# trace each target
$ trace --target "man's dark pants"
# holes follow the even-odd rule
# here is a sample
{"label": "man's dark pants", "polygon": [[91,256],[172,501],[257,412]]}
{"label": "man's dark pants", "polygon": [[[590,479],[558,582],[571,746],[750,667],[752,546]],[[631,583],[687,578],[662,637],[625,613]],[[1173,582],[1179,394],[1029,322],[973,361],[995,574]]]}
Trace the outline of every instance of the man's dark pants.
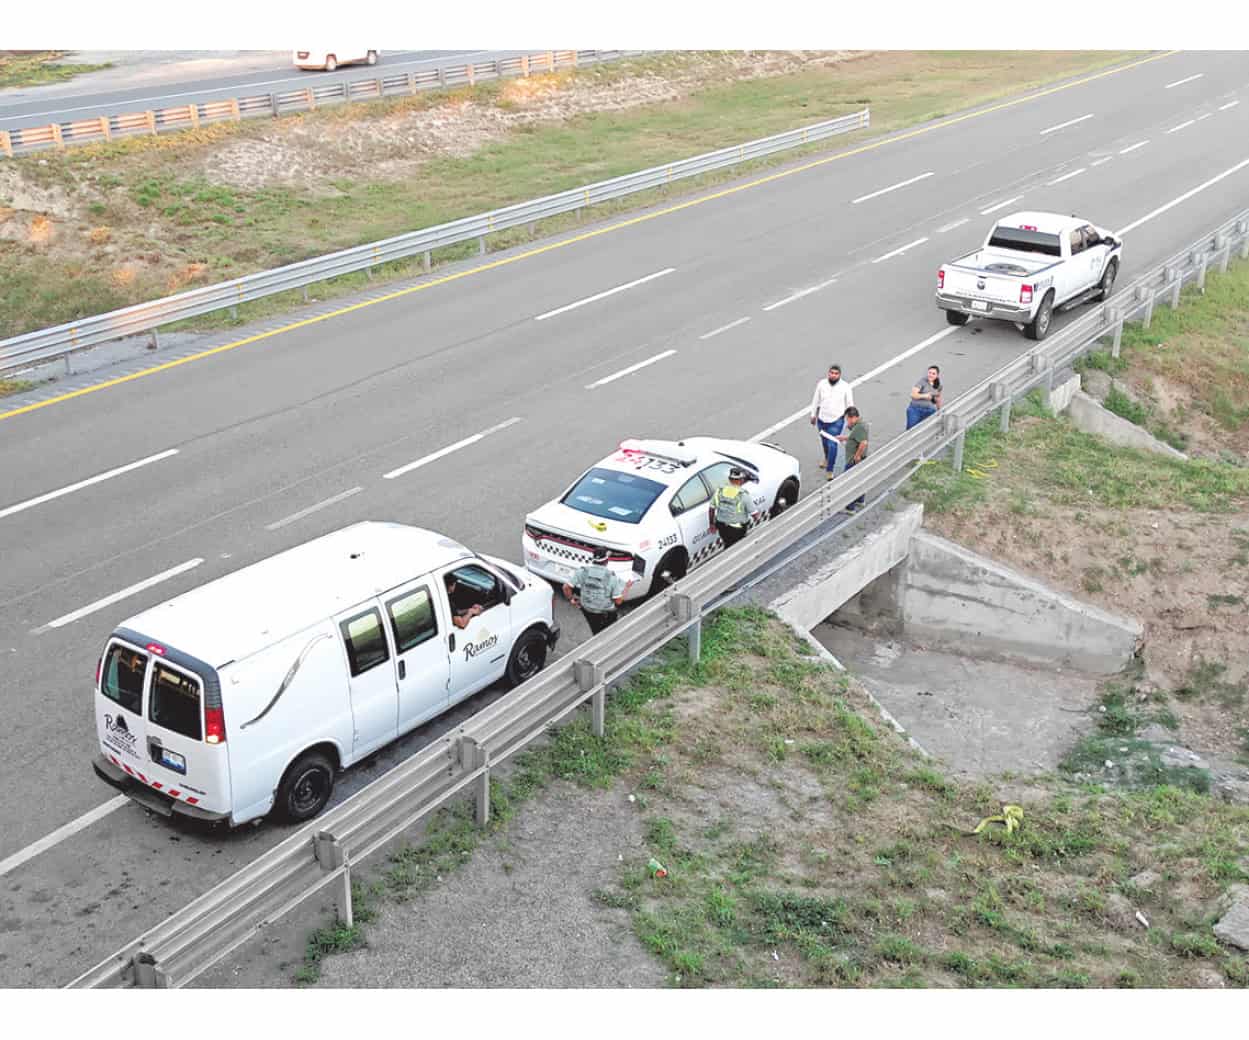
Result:
{"label": "man's dark pants", "polygon": [[716,527],[726,549],[732,546],[744,538],[747,532],[746,526],[742,525],[733,525],[717,522]]}
{"label": "man's dark pants", "polygon": [[592,635],[598,633],[618,621],[618,611],[614,609],[605,612],[591,611],[583,608],[582,612],[590,628]]}

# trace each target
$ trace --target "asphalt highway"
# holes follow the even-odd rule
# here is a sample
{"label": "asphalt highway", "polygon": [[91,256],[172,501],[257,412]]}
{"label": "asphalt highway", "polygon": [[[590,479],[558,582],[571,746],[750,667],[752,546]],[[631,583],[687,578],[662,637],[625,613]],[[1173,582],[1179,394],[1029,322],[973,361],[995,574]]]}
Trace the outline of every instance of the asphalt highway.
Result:
{"label": "asphalt highway", "polygon": [[[527,249],[480,259],[405,292],[187,363],[24,412],[20,398],[0,403],[0,614],[5,802],[0,808],[0,981],[12,986],[62,983],[228,875],[287,833],[272,823],[231,833],[170,822],[114,797],[89,769],[95,746],[90,680],[105,637],[122,619],[212,578],[359,519],[393,519],[439,529],[480,550],[518,560],[521,519],[627,436],[767,436],[800,455],[807,491],[819,477],[816,439],[801,412],[830,362],[841,363],[877,444],[901,431],[909,387],[929,363],[941,364],[951,398],[1029,348],[1014,326],[989,321],[951,328],[932,302],[936,266],[977,247],[995,216],[1022,208],[1070,211],[1124,234],[1124,282],[1249,205],[1249,66],[1238,53],[1178,53],[802,162]],[[494,696],[486,692],[345,776],[335,797],[342,798]],[[564,605],[564,652],[588,635],[581,618]]]}
{"label": "asphalt highway", "polygon": [[198,63],[187,63],[185,78],[161,77],[158,83],[139,73],[121,77],[108,73],[104,84],[99,81],[104,74],[89,74],[77,82],[55,87],[32,88],[0,92],[0,129],[8,130],[180,105],[296,90],[312,85],[353,82],[450,65],[461,65],[469,60],[480,62],[503,58],[524,52],[480,50],[438,51],[383,51],[376,67],[362,64],[344,66],[332,72],[298,69],[292,65],[289,52],[285,52],[284,59],[264,68],[241,71],[223,70],[213,75],[194,68]]}

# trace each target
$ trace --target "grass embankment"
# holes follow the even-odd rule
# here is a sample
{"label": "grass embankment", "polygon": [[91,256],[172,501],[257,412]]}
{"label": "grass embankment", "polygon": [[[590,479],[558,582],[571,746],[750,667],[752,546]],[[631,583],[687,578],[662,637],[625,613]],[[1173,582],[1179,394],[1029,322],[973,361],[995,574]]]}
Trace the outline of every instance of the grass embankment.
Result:
{"label": "grass embankment", "polygon": [[[346,105],[280,120],[217,125],[157,138],[136,138],[15,160],[0,193],[45,199],[52,217],[26,216],[26,225],[0,243],[0,336],[7,336],[484,211],[822,120],[871,105],[873,135],[1126,60],[1128,52],[886,52],[759,79],[741,55],[698,52],[659,55],[563,73],[366,104]],[[819,150],[844,147],[866,136],[858,133],[691,182],[676,190],[687,191]],[[542,223],[538,233],[548,233],[663,198],[658,191]],[[296,292],[240,308],[240,322],[287,309],[304,299]],[[361,289],[366,277],[352,275],[315,290],[321,299]],[[491,237],[491,249],[525,242],[530,234],[523,228]],[[375,270],[381,278],[415,274],[419,260]],[[437,251],[438,263],[470,256],[475,243]],[[229,323],[222,315],[198,321],[198,328]],[[442,127],[441,144],[424,137]],[[785,59],[759,54],[759,63]]]}
{"label": "grass embankment", "polygon": [[1158,308],[1148,329],[1138,324],[1126,326],[1119,359],[1101,351],[1088,356],[1080,368],[1104,371],[1115,380],[1104,406],[1182,450],[1210,448],[1210,453],[1243,460],[1249,445],[1249,263],[1234,261],[1226,274],[1210,273],[1204,295],[1192,287],[1185,291],[1179,309]]}
{"label": "grass embankment", "polygon": [[[605,737],[596,739],[583,718],[553,732],[549,745],[522,758],[508,781],[496,786],[496,831],[553,775],[596,787],[627,784],[644,819],[647,847],[622,865],[618,882],[594,894],[602,903],[629,910],[636,937],[668,967],[672,984],[683,986],[1118,986],[1249,985],[1249,961],[1215,941],[1211,929],[1226,885],[1249,877],[1249,812],[1170,785],[1120,792],[1053,781],[1032,788],[1020,829],[1008,835],[999,825],[971,834],[979,819],[1002,811],[994,789],[959,783],[936,770],[884,724],[845,675],[814,659],[787,628],[755,609],[719,613],[704,632],[702,664],[692,668],[676,650],[609,699]],[[387,897],[409,898],[431,887],[482,840],[465,806],[439,815],[424,846],[395,853],[383,878],[362,892],[366,915],[383,912]],[[312,938],[301,979],[312,981],[322,956],[363,942],[366,924],[352,929],[325,929]],[[667,867],[667,878],[651,877],[651,856]]]}
{"label": "grass embankment", "polygon": [[2,51],[0,55],[0,89],[50,84],[67,80],[79,75],[111,67],[110,63],[92,64],[57,63],[56,59],[63,57],[66,51]]}

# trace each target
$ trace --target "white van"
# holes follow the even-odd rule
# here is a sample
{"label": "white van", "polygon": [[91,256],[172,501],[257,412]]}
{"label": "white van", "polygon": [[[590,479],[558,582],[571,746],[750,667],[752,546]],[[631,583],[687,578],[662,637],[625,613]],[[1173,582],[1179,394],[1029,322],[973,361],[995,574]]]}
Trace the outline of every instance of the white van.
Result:
{"label": "white van", "polygon": [[201,586],[125,621],[111,634],[97,667],[95,704],[100,754],[93,763],[98,776],[151,809],[237,825],[275,811],[288,820],[301,821],[317,815],[329,800],[336,773],[502,677],[516,685],[538,673],[559,636],[550,585],[503,561],[474,554],[454,540],[417,527],[367,521],[319,538]]}

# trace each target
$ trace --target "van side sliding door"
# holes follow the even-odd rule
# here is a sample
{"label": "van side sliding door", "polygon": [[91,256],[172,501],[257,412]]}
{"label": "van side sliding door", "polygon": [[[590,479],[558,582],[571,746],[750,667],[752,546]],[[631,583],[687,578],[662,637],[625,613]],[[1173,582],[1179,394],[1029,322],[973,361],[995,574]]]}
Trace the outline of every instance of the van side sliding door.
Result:
{"label": "van side sliding door", "polygon": [[355,760],[395,738],[397,734],[398,693],[390,643],[382,618],[381,602],[374,601],[338,615],[335,619],[346,653],[349,669],[349,685],[354,727],[352,756]]}
{"label": "van side sliding door", "polygon": [[431,592],[430,579],[423,579],[399,588],[383,597],[386,615],[395,648],[395,669],[398,691],[398,732],[402,733],[439,714],[449,706],[449,661],[444,636],[445,621],[440,621]]}

